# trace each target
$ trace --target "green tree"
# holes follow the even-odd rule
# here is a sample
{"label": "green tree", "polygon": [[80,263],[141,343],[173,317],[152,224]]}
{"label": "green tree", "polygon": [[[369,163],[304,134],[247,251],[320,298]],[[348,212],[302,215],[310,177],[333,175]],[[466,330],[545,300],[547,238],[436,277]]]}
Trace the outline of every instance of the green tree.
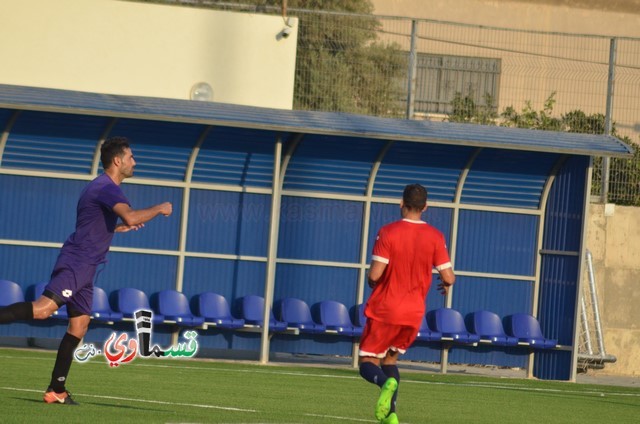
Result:
{"label": "green tree", "polygon": [[468,94],[463,97],[461,92],[456,92],[454,98],[451,102],[452,112],[448,115],[447,120],[451,122],[472,123],[486,125],[495,125],[498,116],[496,110],[493,97],[488,93],[484,93],[484,105],[477,105],[473,98],[473,93]]}

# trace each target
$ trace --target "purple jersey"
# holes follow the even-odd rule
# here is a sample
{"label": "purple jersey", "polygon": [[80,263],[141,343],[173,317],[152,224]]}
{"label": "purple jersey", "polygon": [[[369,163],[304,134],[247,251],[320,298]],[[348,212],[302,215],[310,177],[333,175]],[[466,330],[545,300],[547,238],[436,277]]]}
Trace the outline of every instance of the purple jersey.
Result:
{"label": "purple jersey", "polygon": [[83,189],[78,202],[77,209],[76,230],[65,242],[59,255],[49,282],[45,289],[64,301],[76,312],[89,315],[91,311],[93,294],[93,281],[99,264],[104,263],[113,237],[118,218],[112,208],[118,203],[130,204],[121,189],[108,175],[104,174],[96,178]]}
{"label": "purple jersey", "polygon": [[77,207],[76,231],[64,242],[60,256],[65,258],[67,263],[79,262],[87,265],[91,264],[96,265],[104,262],[112,240],[119,216],[112,209],[118,203],[130,204],[128,200],[122,191],[119,185],[115,184],[108,175],[102,174],[86,186],[81,193]]}

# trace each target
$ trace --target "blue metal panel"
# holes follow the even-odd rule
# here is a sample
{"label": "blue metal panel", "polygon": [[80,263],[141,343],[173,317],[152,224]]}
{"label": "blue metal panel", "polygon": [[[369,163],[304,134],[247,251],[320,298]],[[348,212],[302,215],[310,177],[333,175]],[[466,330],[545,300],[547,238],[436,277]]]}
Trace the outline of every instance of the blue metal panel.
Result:
{"label": "blue metal panel", "polygon": [[[519,280],[509,280],[463,276],[457,276],[453,291],[453,297],[452,308],[459,311],[467,318],[470,313],[480,310],[487,310],[495,313],[503,318],[511,314],[523,312],[530,313],[533,294],[533,281]],[[478,346],[471,348],[455,348],[451,353],[450,362],[516,367],[524,367],[526,363],[526,351],[517,348],[485,347]]]}
{"label": "blue metal panel", "polygon": [[2,160],[2,167],[86,174],[90,174],[94,155],[99,139],[107,125],[109,118],[24,111],[19,117],[15,123],[9,135]]}
{"label": "blue metal panel", "polygon": [[452,146],[422,143],[396,142],[389,150],[383,159],[376,178],[373,194],[377,196],[401,198],[405,186],[410,183],[419,183],[427,188],[429,200],[445,202],[454,202],[455,193],[460,175],[471,155],[475,149],[470,147]]}
{"label": "blue metal panel", "polygon": [[531,307],[533,296],[533,281],[472,277],[458,275],[453,290],[453,297],[452,308],[459,311],[465,316],[470,313],[480,310],[485,310],[493,312],[503,318],[514,313],[531,313]]}
{"label": "blue metal panel", "polygon": [[15,111],[8,109],[0,109],[0,130],[1,128],[3,132],[4,131],[8,122],[10,118],[15,112]]}
{"label": "blue metal panel", "polygon": [[527,367],[528,353],[526,349],[515,347],[492,347],[479,345],[474,347],[458,346],[454,346],[451,350],[449,356],[449,363],[456,363],[488,365],[506,367],[514,367],[523,368]]}
{"label": "blue metal panel", "polygon": [[588,158],[574,157],[567,161],[555,180],[550,193],[547,206],[545,228],[542,248],[550,250],[571,251],[575,252],[579,251],[582,234],[582,224],[584,217],[583,207],[585,192],[588,162]]}
{"label": "blue metal panel", "polygon": [[257,294],[263,296],[264,292],[266,273],[266,262],[258,262],[200,258],[187,258],[185,262],[185,270],[183,282],[183,292],[190,298],[198,294],[208,291],[212,291],[225,297],[233,310],[237,299],[249,294]]}
{"label": "blue metal panel", "polygon": [[274,300],[279,300],[286,297],[295,297],[303,300],[311,307],[316,303],[325,300],[333,300],[343,303],[349,308],[356,304],[356,293],[358,277],[358,270],[354,269],[328,267],[308,265],[278,264],[276,272],[276,280],[274,292]]}
{"label": "blue metal panel", "polygon": [[[554,182],[548,200],[543,241],[543,248],[552,251],[566,252],[570,255],[556,254],[544,254],[542,262],[538,316],[543,334],[547,337],[557,339],[560,344],[572,345],[578,294],[578,277],[580,265],[580,247],[582,235],[582,222],[584,218],[584,200],[587,174],[588,158],[574,157],[565,163]],[[571,358],[570,352],[545,352],[537,355],[534,364],[534,375],[540,378],[551,379],[566,379],[570,378]]]}
{"label": "blue metal panel", "polygon": [[29,290],[30,286],[43,282],[48,281],[59,253],[59,248],[32,247],[22,246],[0,245],[0,278],[9,280],[15,282],[20,285],[25,295],[25,299],[28,301],[34,300]]}
{"label": "blue metal panel", "polygon": [[[370,261],[371,253],[375,239],[380,228],[385,225],[401,219],[399,204],[398,205],[375,203],[371,203],[370,223],[368,237],[368,243],[367,247],[368,251],[367,261]],[[450,245],[452,226],[452,209],[433,207],[428,207],[427,211],[423,214],[422,219],[437,229],[442,232],[448,245]]]}
{"label": "blue metal panel", "polygon": [[0,175],[0,195],[2,199],[2,205],[0,209],[0,238],[63,243],[75,229],[76,208],[79,194],[87,182],[83,181],[53,179],[5,175]]}
{"label": "blue metal panel", "polygon": [[283,188],[287,189],[355,194],[365,194],[372,165],[384,145],[381,141],[359,138],[346,139],[341,137],[314,135],[307,135],[297,147],[286,171]]}
{"label": "blue metal panel", "polygon": [[118,121],[111,131],[111,136],[121,135],[129,138],[132,151],[136,160],[135,177],[157,179],[179,181],[184,181],[189,158],[199,137],[204,130],[204,126],[182,123],[124,119]]}
{"label": "blue metal panel", "polygon": [[519,207],[537,209],[540,205],[540,199],[544,185],[552,168],[558,159],[559,155],[527,152],[519,152],[492,149],[482,151],[475,160],[464,184],[461,200],[462,203]]}
{"label": "blue metal panel", "polygon": [[537,231],[539,220],[537,216],[492,212],[461,210],[459,222],[458,239],[456,246],[456,269],[467,271],[522,275],[534,275],[535,267],[537,236]]}
{"label": "blue metal panel", "polygon": [[365,137],[376,139],[499,148],[547,152],[556,152],[590,156],[630,156],[632,149],[613,136],[581,134],[442,122],[382,118],[342,113],[281,110],[219,103],[157,98],[88,93],[0,84],[0,108],[57,110],[83,114],[93,114],[170,121],[196,122],[208,125],[250,128],[290,132]]}
{"label": "blue metal panel", "polygon": [[167,201],[171,202],[173,206],[173,214],[169,217],[159,216],[145,224],[144,228],[134,232],[129,232],[120,234],[116,233],[113,240],[112,246],[174,250],[178,250],[179,231],[180,227],[182,203],[182,189],[169,187],[148,186],[126,183],[121,186],[125,194],[131,203],[132,208],[141,209]]}
{"label": "blue metal panel", "polygon": [[178,257],[172,256],[115,252],[110,252],[107,257],[108,262],[96,277],[95,284],[101,287],[108,293],[123,287],[133,287],[143,291],[149,296],[162,290],[169,289],[175,289]]}
{"label": "blue metal panel", "polygon": [[353,262],[359,262],[360,238],[362,224],[363,204],[358,202],[283,196],[281,208],[278,257],[282,258]]}
{"label": "blue metal panel", "polygon": [[210,132],[200,148],[193,172],[192,181],[216,184],[227,184],[236,186],[271,187],[273,174],[274,148],[277,136],[274,132],[253,130],[240,128],[215,127]]}
{"label": "blue metal panel", "polygon": [[575,256],[555,255],[544,255],[542,262],[542,273],[540,286],[538,318],[543,334],[548,338],[557,339],[560,344],[571,345],[573,340],[573,327],[577,297],[577,277],[579,269],[579,257]]}
{"label": "blue metal panel", "polygon": [[271,196],[267,195],[203,190],[192,190],[190,196],[189,222],[188,226],[187,249],[191,251],[258,256],[266,256],[267,252],[271,202]]}

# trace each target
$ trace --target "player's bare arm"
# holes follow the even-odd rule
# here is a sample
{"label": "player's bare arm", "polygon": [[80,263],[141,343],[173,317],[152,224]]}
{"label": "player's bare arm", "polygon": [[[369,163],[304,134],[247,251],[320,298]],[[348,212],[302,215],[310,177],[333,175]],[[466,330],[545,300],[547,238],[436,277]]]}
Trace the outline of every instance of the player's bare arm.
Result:
{"label": "player's bare arm", "polygon": [[368,283],[371,288],[375,287],[377,283],[382,276],[386,268],[387,264],[374,260],[372,260],[368,275]]}
{"label": "player's bare arm", "polygon": [[439,276],[440,282],[438,285],[438,289],[442,295],[447,295],[449,289],[455,282],[455,275],[452,268],[450,267],[445,269],[439,270]]}
{"label": "player's bare arm", "polygon": [[116,230],[119,232],[129,231],[133,229],[139,229],[141,225],[151,220],[159,215],[168,216],[172,215],[172,205],[169,201],[143,209],[135,210],[125,203],[118,203],[113,207],[113,211],[119,216],[125,227]]}

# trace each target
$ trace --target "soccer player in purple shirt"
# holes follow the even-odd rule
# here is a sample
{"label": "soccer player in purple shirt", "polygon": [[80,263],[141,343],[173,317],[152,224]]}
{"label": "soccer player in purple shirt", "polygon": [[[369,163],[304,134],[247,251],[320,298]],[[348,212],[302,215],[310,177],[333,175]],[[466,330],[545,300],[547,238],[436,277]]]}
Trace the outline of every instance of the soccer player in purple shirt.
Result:
{"label": "soccer player in purple shirt", "polygon": [[106,256],[115,232],[137,231],[147,222],[159,215],[168,216],[172,214],[172,203],[166,202],[144,209],[134,210],[119,186],[123,180],[132,176],[136,164],[127,137],[111,137],[101,145],[101,157],[104,173],[93,180],[81,192],[77,207],[76,229],[64,243],[52,272],[50,280],[41,296],[33,302],[19,302],[0,309],[0,324],[18,320],[45,319],[52,315],[57,309],[66,304],[69,317],[68,328],[60,344],[49,387],[43,396],[46,403],[76,404],[65,387],[74,352],[89,327],[93,295],[93,284],[98,266],[106,262]]}

